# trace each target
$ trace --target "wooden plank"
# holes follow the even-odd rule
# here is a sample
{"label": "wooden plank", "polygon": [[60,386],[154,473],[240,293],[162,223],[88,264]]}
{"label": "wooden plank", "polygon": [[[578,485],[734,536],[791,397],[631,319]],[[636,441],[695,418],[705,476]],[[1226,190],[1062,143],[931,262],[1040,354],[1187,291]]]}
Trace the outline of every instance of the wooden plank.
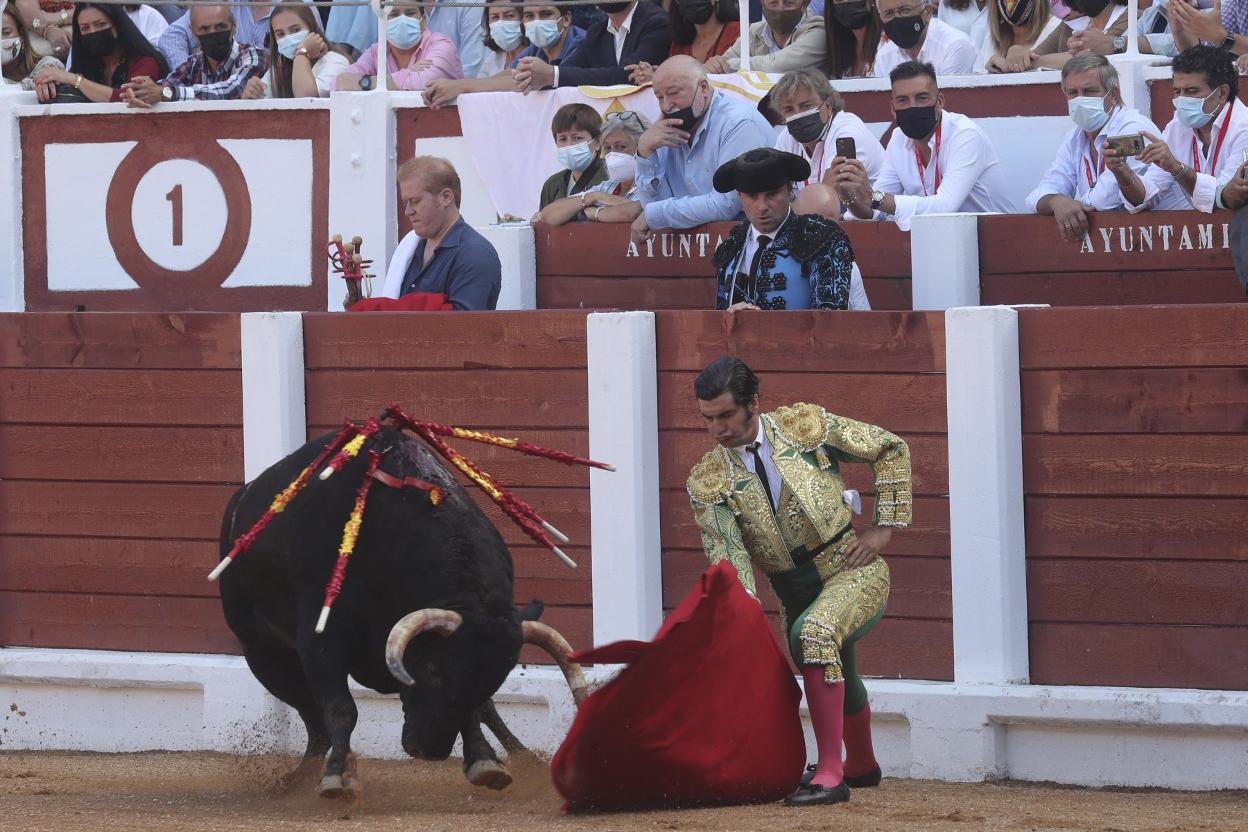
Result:
{"label": "wooden plank", "polygon": [[310,313],[303,315],[306,369],[363,369],[371,371],[438,369],[446,370],[582,368],[586,365],[585,312],[550,312],[539,315],[527,312],[454,313],[371,313],[364,315],[346,315],[334,313]]}
{"label": "wooden plank", "polygon": [[[593,638],[592,609],[587,606],[548,606],[541,617],[541,621],[552,627],[562,634],[575,651],[588,649],[594,645]],[[521,652],[519,664],[532,664],[545,665],[554,663],[548,654],[533,646],[525,646]]]}
{"label": "wooden plank", "polygon": [[1234,303],[1248,300],[1232,268],[1203,270],[1038,273],[1032,274],[981,274],[981,303],[985,305],[1046,304],[1056,307]]}
{"label": "wooden plank", "polygon": [[361,419],[377,415],[388,403],[398,401],[408,413],[432,420],[452,424],[472,424],[483,428],[520,434],[531,429],[583,428],[587,426],[587,379],[585,370],[493,370],[485,373],[459,370],[408,372],[319,371],[306,373],[307,420],[314,424],[340,423],[344,418]]}
{"label": "wooden plank", "polygon": [[1020,364],[1023,370],[1075,367],[1244,367],[1248,353],[1248,305],[1202,305],[1161,307],[1033,309],[1019,310],[1019,334]]}
{"label": "wooden plank", "polygon": [[[764,409],[800,401],[822,403],[838,414],[879,425],[904,436],[909,433],[944,433],[947,428],[945,376],[938,374],[894,374],[800,373],[772,372],[762,376],[760,395]],[[659,429],[703,430],[703,422],[693,391],[695,372],[660,372],[658,382]]]}
{"label": "wooden plank", "polygon": [[0,313],[0,367],[25,368],[44,368],[237,369],[242,365],[238,315],[211,313]]}
{"label": "wooden plank", "polygon": [[1169,559],[1182,558],[1209,560],[1248,560],[1248,499],[1219,499],[1172,496],[1167,498],[1098,498],[1026,497],[1025,502],[1026,543],[1028,558],[1052,557]]}
{"label": "wooden plank", "polygon": [[[529,503],[543,518],[566,534],[574,546],[588,545],[590,539],[589,526],[589,494],[587,489],[532,488],[532,487],[510,489],[515,496]],[[490,522],[496,527],[509,547],[515,547],[532,545],[531,540],[481,491],[474,489],[468,492]],[[543,557],[554,558],[554,554],[547,554]]]}
{"label": "wooden plank", "polygon": [[1092,559],[1030,559],[1027,564],[1028,618],[1030,622],[1186,625],[1248,627],[1248,561],[1140,561]]}
{"label": "wooden plank", "polygon": [[199,425],[242,426],[241,377],[237,370],[103,370],[81,369],[0,369],[0,422],[42,424]]}
{"label": "wooden plank", "polygon": [[912,309],[912,282],[908,271],[904,276],[864,276],[864,287],[873,310],[897,310],[902,311]]}
{"label": "wooden plank", "polygon": [[219,559],[219,547],[216,541],[74,537],[24,537],[4,535],[0,537],[0,590],[30,592],[123,595],[218,597],[217,584],[208,582],[205,577]]}
{"label": "wooden plank", "polygon": [[715,308],[714,277],[658,276],[637,277],[588,275],[538,275],[537,280],[537,304],[539,309],[634,310],[706,310]]}
{"label": "wooden plank", "polygon": [[0,479],[214,482],[241,484],[243,479],[242,428],[205,428],[117,426],[17,425],[0,424]]}
{"label": "wooden plank", "polygon": [[49,536],[72,536],[207,540],[217,540],[225,505],[237,487],[226,485],[116,483],[71,483],[40,481],[0,481],[0,516],[4,517],[4,533]]}
{"label": "wooden plank", "polygon": [[747,312],[729,315],[718,312],[665,311],[656,314],[657,361],[659,371],[698,371],[722,355],[740,355],[757,372],[941,373],[944,369],[944,313],[916,312]]}
{"label": "wooden plank", "polygon": [[1024,492],[1033,495],[1103,495],[1248,497],[1248,435],[1177,435],[1173,434],[1097,435],[1029,434],[1023,437]]}
{"label": "wooden plank", "polygon": [[1085,370],[1033,370],[1021,372],[1022,413],[1023,429],[1025,433],[1181,433],[1185,434],[1236,433],[1248,432],[1248,368]]}
{"label": "wooden plank", "polygon": [[1147,626],[1100,624],[1033,623],[1030,632],[1030,675],[1032,684],[1092,685],[1240,690],[1248,689],[1248,632],[1244,628]]}

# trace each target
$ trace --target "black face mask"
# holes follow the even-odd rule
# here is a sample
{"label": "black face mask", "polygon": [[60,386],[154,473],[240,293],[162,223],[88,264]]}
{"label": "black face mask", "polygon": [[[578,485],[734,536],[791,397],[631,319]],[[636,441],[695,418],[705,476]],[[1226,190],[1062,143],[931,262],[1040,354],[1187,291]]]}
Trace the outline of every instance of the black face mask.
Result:
{"label": "black face mask", "polygon": [[611,3],[601,3],[597,5],[602,11],[608,14],[612,14],[621,12],[628,8],[630,4],[629,2],[615,2]]}
{"label": "black face mask", "polygon": [[864,27],[871,19],[873,11],[869,0],[857,0],[853,2],[841,3],[831,5],[831,17],[840,25],[849,29],[858,29]]}
{"label": "black face mask", "polygon": [[115,32],[110,29],[80,35],[80,42],[84,51],[95,57],[103,57],[108,55],[116,48],[117,40]]}
{"label": "black face mask", "polygon": [[1067,5],[1074,11],[1090,17],[1094,17],[1099,14],[1110,4],[1111,0],[1074,0]]}
{"label": "black face mask", "polygon": [[694,115],[693,104],[676,111],[668,113],[664,113],[664,118],[671,119],[681,119],[681,124],[677,125],[678,129],[689,133],[691,138],[694,130],[700,118]]}
{"label": "black face mask", "polygon": [[230,56],[233,46],[233,33],[229,31],[210,32],[198,37],[202,53],[208,58],[219,63],[224,61]]}
{"label": "black face mask", "polygon": [[822,119],[821,113],[817,110],[792,121],[786,122],[786,128],[795,141],[804,144],[811,144],[817,141],[825,132],[826,124]]}
{"label": "black face mask", "polygon": [[677,5],[681,16],[690,23],[699,24],[707,22],[715,11],[714,5],[708,0],[677,0]]}
{"label": "black face mask", "polygon": [[805,8],[786,10],[769,10],[764,8],[762,12],[764,20],[771,29],[783,35],[791,34],[795,30],[805,13]]}
{"label": "black face mask", "polygon": [[933,133],[937,124],[936,105],[917,106],[895,111],[898,128],[908,137],[914,140],[924,139]]}
{"label": "black face mask", "polygon": [[921,14],[907,17],[893,18],[882,26],[889,39],[902,49],[911,49],[918,43],[926,27]]}

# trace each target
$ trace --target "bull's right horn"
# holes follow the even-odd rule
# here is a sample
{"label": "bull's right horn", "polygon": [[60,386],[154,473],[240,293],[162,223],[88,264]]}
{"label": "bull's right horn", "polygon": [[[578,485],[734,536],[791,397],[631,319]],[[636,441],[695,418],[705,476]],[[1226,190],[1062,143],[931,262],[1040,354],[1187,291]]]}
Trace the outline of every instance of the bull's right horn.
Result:
{"label": "bull's right horn", "polygon": [[564,637],[557,631],[548,625],[534,621],[522,621],[523,642],[537,646],[552,656],[558,664],[568,684],[575,703],[579,707],[587,695],[587,685],[580,665],[571,659],[572,649]]}
{"label": "bull's right horn", "polygon": [[415,684],[415,680],[409,675],[403,663],[403,657],[408,644],[418,635],[425,632],[437,632],[443,635],[451,635],[462,625],[462,616],[454,611],[435,608],[426,608],[408,614],[393,626],[387,641],[385,656],[388,668],[394,677],[403,684],[410,686]]}

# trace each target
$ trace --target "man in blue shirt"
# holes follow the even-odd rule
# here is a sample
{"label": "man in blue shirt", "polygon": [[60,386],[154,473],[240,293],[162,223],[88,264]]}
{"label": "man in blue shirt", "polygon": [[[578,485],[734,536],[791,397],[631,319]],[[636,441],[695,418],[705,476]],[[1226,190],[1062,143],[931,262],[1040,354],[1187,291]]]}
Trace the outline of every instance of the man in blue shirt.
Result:
{"label": "man in blue shirt", "polygon": [[755,148],[773,146],[775,130],[753,105],[737,97],[712,89],[704,69],[693,57],[680,55],[665,60],[654,73],[653,90],[664,116],[642,135],[638,145],[635,181],[644,211],[632,225],[632,238],[637,244],[650,237],[654,228],[690,228],[710,222],[735,219],[741,215],[741,202],[736,192],[718,193],[713,190],[713,175],[720,166]]}

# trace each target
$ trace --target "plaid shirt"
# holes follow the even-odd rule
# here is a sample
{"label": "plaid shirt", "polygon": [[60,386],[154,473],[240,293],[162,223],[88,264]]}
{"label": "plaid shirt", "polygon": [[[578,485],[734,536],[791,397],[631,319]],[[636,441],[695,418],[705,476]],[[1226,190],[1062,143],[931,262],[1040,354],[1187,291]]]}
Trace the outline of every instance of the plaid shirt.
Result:
{"label": "plaid shirt", "polygon": [[268,69],[268,52],[256,48],[246,44],[235,42],[230,57],[216,70],[210,69],[201,51],[191,54],[187,61],[166,77],[162,83],[173,89],[176,100],[233,100],[240,99],[248,81],[252,77],[261,78]]}
{"label": "plaid shirt", "polygon": [[1248,3],[1243,0],[1223,0],[1221,8],[1221,15],[1224,28],[1231,34],[1248,35]]}

